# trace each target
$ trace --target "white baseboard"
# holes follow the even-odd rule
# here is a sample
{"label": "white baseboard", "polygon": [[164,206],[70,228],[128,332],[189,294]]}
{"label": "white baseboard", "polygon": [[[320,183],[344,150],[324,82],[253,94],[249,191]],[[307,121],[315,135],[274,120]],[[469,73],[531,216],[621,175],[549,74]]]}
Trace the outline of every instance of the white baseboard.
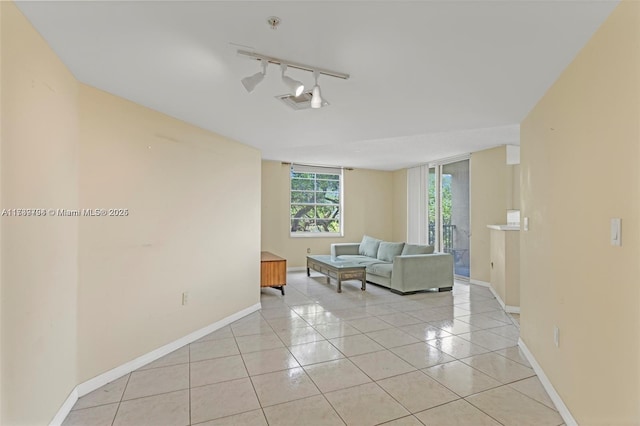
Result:
{"label": "white baseboard", "polygon": [[506,305],[499,295],[494,289],[492,286],[487,287],[489,288],[489,289],[492,293],[505,312],[510,313],[515,313],[519,314],[520,312],[520,307],[516,306]]}
{"label": "white baseboard", "polygon": [[518,345],[531,365],[549,396],[555,405],[564,421],[567,426],[578,426],[578,424],[571,414],[568,408],[563,401],[538,363],[535,358],[521,338],[518,341]]}
{"label": "white baseboard", "polygon": [[492,286],[488,286],[489,289],[503,309],[504,310],[506,311],[506,306],[504,302],[499,295]]}
{"label": "white baseboard", "polygon": [[507,313],[511,313],[520,314],[520,307],[517,306],[505,305],[505,310]]}
{"label": "white baseboard", "polygon": [[306,271],[306,267],[304,266],[300,266],[302,267],[289,267],[287,268],[287,272],[293,272]]}
{"label": "white baseboard", "polygon": [[73,389],[54,417],[50,422],[50,426],[57,426],[62,424],[73,407],[77,401],[78,397],[77,386],[73,388]]}
{"label": "white baseboard", "polygon": [[50,426],[60,426],[71,410],[77,399],[135,370],[207,335],[262,308],[261,303],[257,303],[251,306],[222,319],[152,351],[124,364],[112,369],[78,385],[73,389],[56,415],[51,422]]}
{"label": "white baseboard", "polygon": [[485,287],[490,287],[490,283],[479,280],[474,279],[470,279],[469,281],[472,285],[473,284]]}

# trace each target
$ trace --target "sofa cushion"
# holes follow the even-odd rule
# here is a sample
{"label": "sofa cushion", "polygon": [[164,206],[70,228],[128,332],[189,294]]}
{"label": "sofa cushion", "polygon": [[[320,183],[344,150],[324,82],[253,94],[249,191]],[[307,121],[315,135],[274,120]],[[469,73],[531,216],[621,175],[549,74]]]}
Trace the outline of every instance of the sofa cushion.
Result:
{"label": "sofa cushion", "polygon": [[380,243],[378,250],[377,258],[384,261],[391,262],[393,261],[394,257],[400,255],[402,252],[405,244],[404,242],[398,243],[384,242],[384,241]]}
{"label": "sofa cushion", "polygon": [[341,255],[336,257],[336,261],[348,262],[357,264],[362,266],[366,266],[374,264],[383,263],[389,263],[383,261],[365,256],[355,255]]}
{"label": "sofa cushion", "polygon": [[389,262],[380,261],[382,260],[368,258],[368,260],[366,260],[358,262],[360,266],[367,266],[377,264],[391,264],[389,265],[393,264]]}
{"label": "sofa cushion", "polygon": [[359,254],[373,258],[377,258],[377,254],[379,246],[382,240],[377,239],[364,235],[359,247]]}
{"label": "sofa cushion", "polygon": [[360,255],[340,255],[336,257],[336,260],[341,261],[346,261],[355,263],[359,264],[362,262],[373,260],[369,257]]}
{"label": "sofa cushion", "polygon": [[388,278],[391,278],[393,267],[393,263],[376,263],[366,267],[366,272],[369,273]]}
{"label": "sofa cushion", "polygon": [[432,254],[434,251],[434,246],[427,245],[423,245],[405,244],[401,254],[405,255]]}

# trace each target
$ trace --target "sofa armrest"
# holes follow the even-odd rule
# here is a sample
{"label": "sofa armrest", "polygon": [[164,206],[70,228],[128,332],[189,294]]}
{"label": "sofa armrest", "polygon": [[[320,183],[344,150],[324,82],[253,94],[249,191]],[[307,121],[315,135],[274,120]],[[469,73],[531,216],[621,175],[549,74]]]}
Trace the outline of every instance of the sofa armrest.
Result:
{"label": "sofa armrest", "polygon": [[453,286],[453,255],[446,253],[433,253],[435,254],[413,255],[403,255],[394,257],[391,288],[404,292],[417,291],[432,288],[445,288]]}
{"label": "sofa armrest", "polygon": [[332,258],[342,255],[359,255],[359,249],[360,243],[335,243],[331,245],[331,254]]}

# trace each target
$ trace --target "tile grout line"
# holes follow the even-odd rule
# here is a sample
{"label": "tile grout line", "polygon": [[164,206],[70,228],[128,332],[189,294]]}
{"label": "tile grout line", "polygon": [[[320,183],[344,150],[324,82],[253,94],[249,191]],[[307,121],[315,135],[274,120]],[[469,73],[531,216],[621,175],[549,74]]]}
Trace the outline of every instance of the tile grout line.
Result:
{"label": "tile grout line", "polygon": [[321,394],[324,399],[329,405],[331,408],[345,425],[347,425],[347,424],[346,420],[345,420],[331,403],[326,396],[324,392],[321,392]]}
{"label": "tile grout line", "polygon": [[519,365],[532,370],[533,374],[532,376],[528,376],[508,383],[504,383],[505,385],[516,381],[523,380],[530,377],[537,376],[531,367],[525,366],[503,355],[496,352],[489,352],[481,354],[468,356],[468,357],[457,359],[459,361],[472,368],[500,382],[497,378],[490,375],[467,363],[464,360],[469,358],[491,354],[495,354]]}
{"label": "tile grout line", "polygon": [[[467,357],[463,358],[459,358],[452,356],[454,355],[447,354],[456,360],[481,373],[495,380],[498,384],[498,385],[483,390],[474,394],[464,397],[449,388],[443,383],[438,380],[438,379],[427,374],[427,376],[433,379],[437,382],[456,395],[461,399],[464,399],[470,396],[490,390],[498,388],[498,387],[507,386],[512,383],[523,380],[533,377],[534,376],[529,376],[529,377],[516,380],[512,382],[507,383],[503,383],[494,377],[491,376],[484,372],[477,369],[463,361],[463,360],[477,355],[471,355]],[[469,341],[469,343],[473,344],[491,351],[486,353],[494,353],[499,350],[505,349],[507,348],[498,349],[492,352],[490,349],[478,344]],[[496,354],[517,363],[517,361],[511,359],[501,354],[498,353]],[[525,396],[537,402],[542,405],[545,405],[535,400],[527,395],[523,394]],[[425,375],[424,369],[417,369]],[[487,331],[490,329],[481,329],[480,331]],[[438,350],[441,350],[436,347],[432,345],[429,345],[434,347]],[[485,313],[480,313],[476,315],[482,315]],[[442,365],[447,363],[437,364],[438,365]],[[506,326],[510,325],[505,323],[505,327]],[[499,336],[504,338],[504,336],[495,335]],[[466,339],[460,337],[464,340],[468,340]],[[483,354],[476,354],[479,355],[485,355]],[[495,319],[490,317],[489,317],[491,319]],[[501,325],[497,327],[502,327]],[[492,328],[497,328],[496,326]],[[436,340],[435,338],[431,340]],[[403,346],[408,346],[407,344]],[[439,405],[444,405],[443,403]],[[484,411],[480,410],[481,411],[484,413]],[[461,336],[455,335],[459,337]],[[488,416],[492,418],[494,417]],[[489,311],[492,312],[494,311]],[[499,321],[501,320],[496,320]],[[466,333],[461,333],[464,334]],[[429,368],[431,367],[426,367]],[[516,390],[518,389],[513,389]],[[449,401],[452,402],[454,401]],[[436,407],[431,407],[434,408]]]}
{"label": "tile grout line", "polygon": [[[465,398],[463,398],[465,402],[466,402],[471,405],[478,410],[489,417],[494,420],[501,425],[503,425],[505,424],[499,421],[499,420],[492,416],[488,413]],[[473,395],[476,395],[478,394],[482,392],[480,392],[475,394]],[[490,390],[496,389],[498,388],[493,388]]]}
{"label": "tile grout line", "polygon": [[[559,414],[559,412],[556,408],[552,408],[545,404],[539,401],[519,390],[510,386],[511,384],[530,379],[532,377],[528,377],[523,379],[512,382],[504,386],[509,386],[509,388],[519,393],[543,406],[553,410],[554,411]],[[537,374],[536,376],[531,376],[537,378]],[[546,395],[546,390],[545,393]]]}
{"label": "tile grout line", "polygon": [[[533,371],[533,375],[511,381],[507,383],[503,383],[502,381],[495,377],[471,365],[463,360],[471,358],[477,355],[473,355],[462,359],[458,359],[458,361],[475,370],[489,377],[498,382],[502,385],[505,386],[518,381],[526,379],[537,375]],[[490,353],[485,353],[487,354],[480,354],[476,356],[479,356],[488,354]],[[502,356],[503,355],[497,354],[498,356]],[[502,358],[506,358],[508,361],[509,359],[505,357]]]}
{"label": "tile grout line", "polygon": [[112,420],[111,425],[112,426],[115,422],[115,418],[116,420],[121,405],[123,401],[124,395],[128,386],[131,376],[133,372],[132,372],[128,374],[127,381],[124,388],[116,409],[116,411]]}
{"label": "tile grout line", "polygon": [[[507,348],[499,349],[495,351],[490,352],[490,353],[494,353],[509,360],[525,367],[533,370],[533,369],[530,365],[526,365],[521,362],[510,358],[498,352],[499,351],[508,349],[514,347],[518,348],[518,346],[516,344],[515,346],[511,346]],[[534,370],[534,374],[537,378],[537,376]],[[520,379],[523,380],[525,379]]]}
{"label": "tile grout line", "polygon": [[[435,377],[427,373],[423,369],[419,371],[421,371],[428,376],[455,394],[459,396],[459,399],[464,399],[473,395],[474,395],[503,386],[507,386],[485,373],[480,371],[481,373],[494,380],[498,383],[498,384],[466,396],[464,396],[451,389],[444,383],[439,380]],[[439,365],[443,365],[448,363],[438,364],[432,367],[435,367]],[[433,368],[431,367],[427,367],[426,369]],[[469,366],[471,368],[475,370],[473,367]],[[460,362],[460,360],[456,360]],[[440,404],[443,405],[445,404]]]}
{"label": "tile grout line", "polygon": [[[371,381],[370,383],[374,384],[384,392],[391,398],[408,412],[412,415],[412,413],[398,401],[392,396],[370,376],[363,370],[343,352],[327,339],[327,341],[341,353],[346,358],[340,358],[348,360],[352,364],[367,377]],[[308,373],[304,367],[307,367],[300,365],[305,373],[314,384],[324,398],[338,415],[342,421],[346,424],[345,420],[331,403],[326,396],[325,392],[321,391],[317,384],[313,379]],[[341,391],[347,389],[353,388],[365,384],[361,384],[339,389],[334,390],[337,391]],[[385,347],[381,345],[384,349],[379,351],[369,352],[370,353],[380,352],[384,350],[388,351],[393,354],[390,349]],[[324,362],[330,362],[338,360],[330,360],[307,365],[315,365],[320,364]],[[335,338],[341,338],[350,337],[351,335],[347,336],[340,336]],[[386,323],[387,322],[381,319],[376,316],[371,316],[377,318]],[[357,335],[366,335],[366,333],[355,334]],[[394,328],[396,328],[393,324],[389,324]],[[390,421],[397,420],[395,419],[391,419]],[[372,341],[376,342],[368,336]],[[366,355],[367,353],[363,354],[358,355]],[[407,374],[406,372],[401,374]],[[419,371],[418,369],[414,371]],[[394,375],[390,377],[395,377]],[[406,417],[405,415],[401,417]],[[400,374],[395,376],[402,375]]]}
{"label": "tile grout line", "polygon": [[[367,377],[372,380],[372,383],[376,383],[379,387],[381,387],[376,381],[371,379],[367,374],[363,372]],[[390,324],[393,328],[394,329],[399,329],[399,327],[392,324]],[[413,316],[410,314],[408,314],[405,312],[398,311],[398,313],[402,313],[406,315]],[[384,347],[384,350],[387,350],[393,353],[391,350],[391,348]],[[290,348],[289,346],[285,345],[285,347],[291,354]],[[354,362],[350,360],[350,358],[345,355],[346,359],[352,363]],[[302,367],[305,372],[305,373],[308,377],[308,373],[304,369],[305,366],[299,366]],[[319,332],[315,328],[315,325],[311,324],[309,325],[314,328],[316,331],[317,332]],[[453,357],[451,358],[453,358],[461,362],[462,362],[459,358]],[[277,337],[282,341],[282,339],[276,332]],[[339,336],[335,338],[349,337],[347,336]],[[325,393],[321,392],[321,394],[325,397],[325,401],[326,399]],[[350,320],[340,320],[346,323]],[[425,374],[424,372],[419,369],[415,370],[416,371],[420,371],[424,374]],[[309,377],[314,384],[316,383],[311,378],[309,375]],[[375,315],[371,315],[371,317],[373,317],[377,318],[377,316]],[[498,386],[506,386],[506,384],[501,384]],[[426,344],[429,344],[425,341],[420,341]],[[330,341],[329,343],[333,346],[336,347]],[[396,400],[390,394],[389,396],[393,399]],[[308,321],[304,318],[301,318],[306,322]],[[407,345],[402,345],[399,347],[411,345],[409,344]],[[336,349],[341,353],[342,353],[337,347]],[[359,367],[355,364],[357,368],[361,371]],[[288,307],[289,305],[289,309],[291,309],[290,306],[292,306],[287,304]],[[383,391],[388,394],[384,389],[383,387]],[[307,292],[306,295],[306,296],[310,296],[309,295]],[[428,309],[430,307],[425,307],[425,309]],[[319,304],[317,300],[315,303],[318,304]],[[492,300],[489,298],[487,298],[487,300]],[[468,316],[472,315],[474,315],[470,313]],[[360,333],[365,335],[367,334],[365,333]],[[447,387],[443,385],[446,389],[448,389]],[[302,292],[301,292],[299,293],[304,294],[306,294]],[[384,302],[381,302],[381,304],[384,304]],[[419,321],[423,322],[425,321],[421,320]],[[270,326],[271,328],[271,324],[267,324]],[[242,356],[242,358],[244,363],[244,359]],[[416,317],[415,317],[413,318],[420,319]],[[479,345],[477,346],[484,347],[480,345]],[[476,315],[481,315],[480,313]],[[236,346],[237,344],[237,339],[236,341]],[[245,365],[245,370],[246,368],[246,363]],[[311,365],[315,365],[313,364],[308,364]],[[411,416],[412,416],[412,414],[408,415]],[[504,325],[508,325],[510,324],[506,324]],[[322,333],[320,333],[323,337]],[[461,338],[465,340],[467,339]],[[431,377],[429,376],[427,375],[427,377]],[[392,376],[390,377],[394,377],[396,376]],[[255,393],[255,389],[254,387],[254,391]],[[404,416],[402,417],[406,417],[408,416]],[[403,332],[402,330],[399,331]],[[401,404],[400,404],[401,406],[403,405]],[[380,320],[383,321],[385,320]],[[500,320],[495,320],[498,321]],[[505,336],[500,336],[503,337]],[[329,340],[328,338],[327,341]],[[298,345],[293,345],[296,346]],[[497,354],[500,355],[502,354]],[[295,360],[295,355],[294,358]],[[325,362],[327,361],[322,361]],[[317,364],[319,363],[314,363]],[[405,374],[407,373],[402,373]],[[485,374],[487,373],[482,373]],[[463,399],[465,398],[460,398]],[[295,306],[294,304],[293,306]],[[493,319],[492,317],[491,319]],[[455,336],[457,336],[456,334]],[[430,346],[432,346],[431,344]],[[488,349],[487,347],[486,349]],[[499,348],[498,350],[500,350]],[[490,352],[492,352],[491,350]],[[240,354],[242,355],[242,353]],[[505,358],[507,358],[506,356]],[[473,368],[472,366],[471,368]],[[261,403],[260,405],[262,405]],[[276,405],[278,405],[277,403]],[[432,408],[434,408],[433,406]],[[355,304],[355,301],[354,302]],[[266,319],[265,320],[266,322]],[[357,330],[357,327],[356,328]],[[273,328],[272,329],[273,331]],[[317,388],[317,385],[316,386]],[[454,393],[455,395],[455,392]],[[397,400],[396,401],[397,403]],[[406,410],[406,407],[405,408]],[[335,411],[335,408],[334,409]]]}
{"label": "tile grout line", "polygon": [[[375,384],[386,393],[395,401],[399,404],[409,412],[411,412],[392,396],[381,386],[376,382],[378,381],[374,379],[368,374],[355,362],[348,357],[346,359],[348,360],[359,370],[367,377],[371,380],[370,384],[371,383]],[[388,378],[395,377],[399,376],[403,374],[409,374],[406,372],[381,379],[379,380],[383,380]],[[354,387],[363,385],[365,384],[355,385],[350,387],[344,388],[345,389],[353,388]],[[385,348],[388,351],[393,354],[390,350]],[[335,391],[343,390],[343,389],[339,389]],[[380,350],[375,352],[381,352]],[[367,355],[365,354],[359,354],[362,355]],[[375,353],[374,351],[370,353]],[[358,354],[354,356],[359,356]],[[410,365],[413,367],[413,365],[409,364]],[[415,370],[418,371],[420,370]]]}
{"label": "tile grout line", "polygon": [[[252,379],[247,367],[246,362],[242,353],[240,352],[239,347],[236,340],[236,344],[240,353],[240,357],[243,363],[244,368],[247,373],[247,378],[248,378],[254,392],[255,397],[258,402],[260,411],[261,411],[267,425],[269,425],[269,422],[261,402],[259,398]],[[245,412],[245,413],[250,411],[254,410],[250,410]],[[241,414],[243,413],[239,413],[237,414]],[[233,334],[233,329],[232,332]]]}
{"label": "tile grout line", "polygon": [[[189,390],[189,388],[180,388],[182,389],[177,389],[169,391],[151,394],[149,395],[140,396],[133,398],[121,401],[123,403],[125,403],[142,399],[153,397],[175,393]],[[91,408],[95,408],[93,407],[88,407]]]}
{"label": "tile grout line", "polygon": [[[384,387],[380,385],[376,382],[377,385],[386,393],[395,401],[400,405],[408,412],[412,415],[414,414],[405,406],[388,392]],[[419,370],[416,371],[420,371],[423,374],[428,377],[427,375]],[[382,380],[389,379],[387,378],[383,379],[380,380]],[[397,376],[393,376],[391,377],[395,377]],[[404,373],[407,374],[409,373]],[[450,402],[452,402],[451,400]],[[433,408],[432,406],[431,408]],[[457,394],[456,395],[457,397]]]}

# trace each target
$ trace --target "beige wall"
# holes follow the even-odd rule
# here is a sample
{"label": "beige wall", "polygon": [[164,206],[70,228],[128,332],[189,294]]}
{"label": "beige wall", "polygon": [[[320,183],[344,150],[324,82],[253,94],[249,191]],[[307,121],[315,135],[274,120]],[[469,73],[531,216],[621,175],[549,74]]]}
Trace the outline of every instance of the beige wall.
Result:
{"label": "beige wall", "polygon": [[[640,267],[640,172],[640,2],[625,2],[620,4],[521,124],[522,215],[530,218],[529,231],[521,234],[521,336],[580,425],[640,425]],[[610,246],[610,218],[622,218],[622,247]],[[556,348],[553,342],[553,325],[560,328],[560,345]]]}
{"label": "beige wall", "polygon": [[[129,208],[129,217],[80,218],[79,374],[82,381],[259,302],[260,190],[260,152],[254,149],[228,140],[104,92],[82,85],[80,92],[81,121],[80,170],[80,205],[86,206]],[[182,307],[182,294],[189,291],[189,304]]]}
{"label": "beige wall", "polygon": [[[2,267],[2,225],[0,222],[0,424],[2,423],[3,415],[3,407],[4,403],[3,392],[3,382],[2,367],[3,363],[2,336],[2,299],[3,301],[2,292],[2,274],[3,276]],[[3,182],[1,169],[2,159],[2,142],[3,138],[2,125],[2,92],[3,94],[2,85],[2,36],[2,24],[3,8],[0,4],[0,209],[2,209],[4,204],[2,200],[2,190]]]}
{"label": "beige wall", "polygon": [[392,239],[395,241],[407,241],[407,169],[403,169],[393,172],[393,226]]}
{"label": "beige wall", "polygon": [[314,254],[329,254],[331,242],[360,242],[364,233],[388,241],[392,240],[393,232],[393,173],[389,172],[357,169],[344,171],[344,238],[319,237],[290,237],[289,222],[289,179],[290,167],[274,161],[262,161],[262,250],[269,251],[286,258],[288,267],[303,267],[306,263],[307,247]]}
{"label": "beige wall", "polygon": [[[0,423],[6,425],[24,425],[47,424],[77,383],[76,332],[78,228],[77,217],[2,217],[1,337],[2,342],[2,416]],[[25,208],[78,208],[77,167],[78,127],[77,82],[65,67],[12,3],[0,2],[1,17],[2,95],[1,165],[1,205],[2,209]]]}
{"label": "beige wall", "polygon": [[511,182],[510,186],[511,194],[511,201],[508,207],[509,209],[518,210],[520,209],[520,182],[521,168],[519,164],[508,166],[510,170],[511,176]]}
{"label": "beige wall", "polygon": [[520,307],[520,241],[519,231],[509,231],[490,229],[490,261],[491,265],[490,278],[491,287],[497,294],[504,304],[510,307]]}
{"label": "beige wall", "polygon": [[507,254],[507,242],[506,244],[507,234],[512,231],[492,230],[490,232],[490,279],[491,287],[503,302],[506,303],[507,296],[506,283]]}
{"label": "beige wall", "polygon": [[470,260],[470,279],[489,283],[490,279],[490,232],[486,225],[506,223],[506,212],[511,201],[512,192],[510,188],[512,176],[506,162],[506,146],[472,153],[470,160],[470,213],[471,217]]}
{"label": "beige wall", "polygon": [[[128,208],[128,217],[1,217],[1,334],[1,425],[49,424],[75,385],[259,302],[260,200],[260,155],[259,151],[78,83],[12,3],[0,2],[1,71],[0,208],[62,208]],[[181,294],[190,292],[189,305],[181,306]]]}
{"label": "beige wall", "polygon": [[502,299],[506,305],[518,307],[520,306],[520,231],[501,231],[505,233],[506,254],[505,263],[506,268],[505,273],[505,285],[506,297]]}

